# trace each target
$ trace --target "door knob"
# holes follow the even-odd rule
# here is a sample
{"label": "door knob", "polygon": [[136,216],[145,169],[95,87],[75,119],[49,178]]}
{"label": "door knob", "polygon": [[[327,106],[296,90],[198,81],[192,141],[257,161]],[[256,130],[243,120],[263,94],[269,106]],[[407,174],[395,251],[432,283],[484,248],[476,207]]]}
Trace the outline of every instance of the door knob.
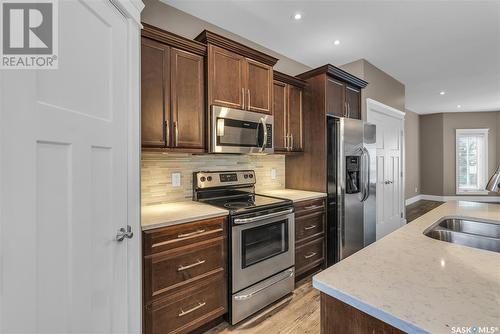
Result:
{"label": "door knob", "polygon": [[130,225],[127,225],[127,228],[123,228],[123,227],[119,229],[116,236],[116,240],[120,242],[124,240],[126,238],[130,239],[133,237],[133,233]]}
{"label": "door knob", "polygon": [[387,184],[391,184],[394,182],[390,181],[385,181],[384,184],[389,185]]}

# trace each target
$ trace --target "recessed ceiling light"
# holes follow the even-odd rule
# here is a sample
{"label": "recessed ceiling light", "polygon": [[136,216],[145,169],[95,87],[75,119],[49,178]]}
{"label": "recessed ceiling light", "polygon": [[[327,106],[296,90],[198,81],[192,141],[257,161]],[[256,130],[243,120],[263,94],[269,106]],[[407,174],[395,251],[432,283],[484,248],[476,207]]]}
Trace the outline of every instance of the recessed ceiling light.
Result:
{"label": "recessed ceiling light", "polygon": [[335,40],[333,44],[337,46],[338,44],[339,46],[340,42],[339,40]]}
{"label": "recessed ceiling light", "polygon": [[300,13],[295,13],[297,14],[294,14],[293,18],[296,20],[301,20],[302,16]]}
{"label": "recessed ceiling light", "polygon": [[458,106],[457,104],[457,108],[461,108],[461,107],[460,103]]}
{"label": "recessed ceiling light", "polygon": [[442,91],[438,94],[443,95],[445,95],[445,93],[446,92]]}

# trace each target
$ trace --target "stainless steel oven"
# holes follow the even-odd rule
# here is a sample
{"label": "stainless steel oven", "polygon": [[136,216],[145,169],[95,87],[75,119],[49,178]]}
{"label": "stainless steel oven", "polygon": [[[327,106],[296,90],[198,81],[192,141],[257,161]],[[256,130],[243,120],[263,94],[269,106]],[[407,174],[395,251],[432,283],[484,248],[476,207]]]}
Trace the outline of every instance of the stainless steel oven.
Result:
{"label": "stainless steel oven", "polygon": [[210,121],[209,146],[210,152],[215,153],[273,153],[274,149],[273,140],[273,117],[266,114],[216,106],[212,106]]}
{"label": "stainless steel oven", "polygon": [[259,309],[292,292],[294,287],[294,214],[292,208],[286,209],[281,208],[273,212],[262,212],[257,216],[238,216],[233,218],[232,234],[232,309],[231,322],[234,324],[247,317]]}

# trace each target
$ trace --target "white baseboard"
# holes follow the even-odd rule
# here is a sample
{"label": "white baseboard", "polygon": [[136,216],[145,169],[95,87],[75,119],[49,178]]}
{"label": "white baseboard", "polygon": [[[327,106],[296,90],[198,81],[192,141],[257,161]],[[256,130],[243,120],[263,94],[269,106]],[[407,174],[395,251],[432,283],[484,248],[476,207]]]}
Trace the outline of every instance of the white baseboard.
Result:
{"label": "white baseboard", "polygon": [[411,198],[406,199],[405,204],[405,205],[409,205],[421,200],[422,200],[422,195],[417,195]]}
{"label": "white baseboard", "polygon": [[409,205],[418,201],[423,200],[440,201],[444,202],[449,201],[463,201],[496,202],[500,202],[500,196],[443,196],[429,195],[421,194],[408,199],[405,202],[406,205]]}

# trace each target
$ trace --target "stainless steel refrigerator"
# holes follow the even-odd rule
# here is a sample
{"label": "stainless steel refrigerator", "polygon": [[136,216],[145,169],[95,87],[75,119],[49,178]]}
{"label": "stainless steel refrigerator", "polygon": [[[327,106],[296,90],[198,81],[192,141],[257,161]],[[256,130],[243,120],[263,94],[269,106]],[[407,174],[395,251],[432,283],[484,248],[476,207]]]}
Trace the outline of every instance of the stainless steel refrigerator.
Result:
{"label": "stainless steel refrigerator", "polygon": [[329,266],[343,259],[375,241],[376,235],[376,126],[359,120],[344,118],[340,118],[328,116],[327,143],[327,184],[328,200],[327,223],[327,262]]}

